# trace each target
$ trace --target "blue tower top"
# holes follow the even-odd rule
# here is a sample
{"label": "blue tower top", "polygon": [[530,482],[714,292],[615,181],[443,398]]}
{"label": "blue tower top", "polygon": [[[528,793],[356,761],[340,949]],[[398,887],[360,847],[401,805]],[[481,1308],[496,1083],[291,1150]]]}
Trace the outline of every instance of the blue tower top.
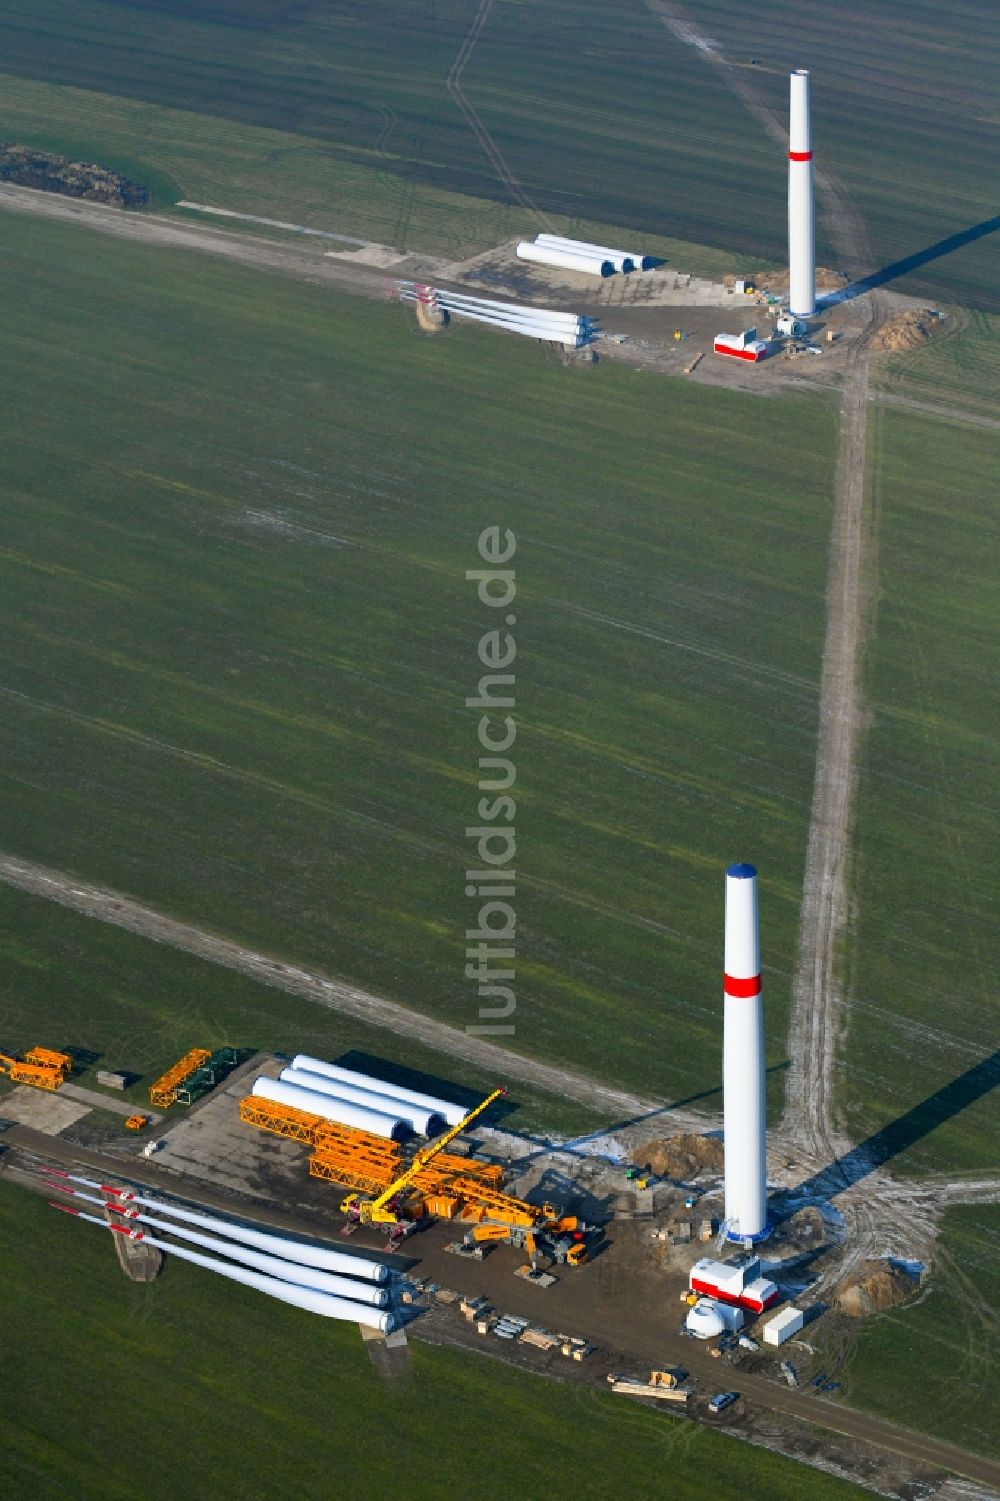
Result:
{"label": "blue tower top", "polygon": [[726,876],[737,879],[754,879],[757,875],[757,869],[753,865],[746,863],[736,863],[727,868]]}

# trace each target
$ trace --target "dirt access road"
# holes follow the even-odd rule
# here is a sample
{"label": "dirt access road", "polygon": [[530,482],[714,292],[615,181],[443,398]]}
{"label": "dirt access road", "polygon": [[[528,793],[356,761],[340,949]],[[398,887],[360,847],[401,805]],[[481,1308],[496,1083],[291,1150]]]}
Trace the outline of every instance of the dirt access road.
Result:
{"label": "dirt access road", "polygon": [[341,261],[307,244],[293,244],[199,223],[188,224],[179,219],[155,214],[141,214],[0,182],[0,210],[21,213],[56,221],[68,222],[135,243],[212,254],[257,269],[284,274],[300,280],[334,284],[357,295],[380,299],[386,298],[393,283],[386,274],[350,261]]}
{"label": "dirt access road", "polygon": [[[838,1155],[833,1129],[832,1081],[842,1014],[842,998],[835,964],[838,941],[845,928],[848,910],[847,869],[863,704],[859,671],[865,612],[866,450],[870,344],[884,317],[884,301],[876,294],[867,294],[868,318],[849,348],[844,376],[827,579],[826,628],[821,681],[819,734],[790,1029],[784,1134],[789,1146],[814,1162]],[[783,153],[787,150],[787,130],[747,72],[728,61],[720,44],[697,28],[679,6],[664,0],[646,0],[647,8],[684,43],[697,49],[708,65],[716,69]],[[820,210],[842,266],[855,277],[873,269],[872,252],[865,225],[838,179],[818,165],[815,177]]]}
{"label": "dirt access road", "polygon": [[[305,998],[401,1036],[411,1037],[442,1053],[490,1071],[498,1079],[519,1080],[617,1119],[631,1119],[663,1111],[666,1106],[602,1084],[599,1080],[533,1060],[425,1016],[402,1005],[315,972],[302,969],[170,917],[118,893],[98,888],[66,874],[0,853],[0,881],[140,935],[246,975],[265,984]],[[670,1122],[679,1129],[704,1129],[704,1118],[671,1111]]]}
{"label": "dirt access road", "polygon": [[[791,1390],[779,1382],[747,1371],[732,1374],[703,1347],[677,1333],[677,1305],[637,1311],[632,1280],[615,1274],[614,1258],[607,1258],[608,1275],[601,1275],[603,1258],[578,1272],[568,1272],[544,1295],[511,1276],[512,1257],[502,1251],[481,1264],[446,1254],[444,1244],[454,1237],[454,1227],[444,1223],[406,1243],[406,1252],[389,1259],[399,1270],[409,1269],[419,1257],[419,1273],[471,1297],[485,1291],[495,1305],[533,1320],[543,1318],[569,1328],[640,1369],[674,1363],[687,1367],[705,1393],[734,1380],[749,1403],[816,1425],[916,1463],[964,1476],[1000,1491],[1000,1464],[968,1453],[952,1445],[846,1407],[811,1390]],[[102,1180],[120,1178],[174,1195],[180,1186],[172,1174],[142,1160],[123,1165],[119,1157],[86,1149],[18,1125],[1,1138],[23,1162],[28,1173],[46,1161],[92,1169]],[[279,1230],[312,1237],[329,1229],[308,1219],[253,1204],[253,1221]],[[200,1185],[193,1193],[184,1185],[184,1201],[231,1215],[241,1213],[241,1206],[225,1195]],[[380,1237],[361,1231],[349,1242],[349,1249],[381,1249]],[[461,1341],[482,1352],[483,1340],[471,1333]],[[419,1319],[407,1330],[412,1337],[421,1337]],[[30,1186],[48,1193],[40,1178]],[[595,1374],[584,1369],[584,1379],[594,1380]],[[466,1332],[456,1315],[454,1328]],[[595,1378],[603,1384],[603,1366]],[[554,1365],[549,1374],[564,1374]]]}

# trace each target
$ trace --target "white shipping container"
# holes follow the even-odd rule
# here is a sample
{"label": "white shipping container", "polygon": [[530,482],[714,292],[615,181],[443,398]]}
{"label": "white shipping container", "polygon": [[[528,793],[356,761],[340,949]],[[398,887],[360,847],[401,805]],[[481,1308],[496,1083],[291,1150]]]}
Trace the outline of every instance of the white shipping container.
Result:
{"label": "white shipping container", "polygon": [[774,1346],[779,1346],[794,1334],[803,1328],[804,1320],[803,1310],[788,1306],[780,1312],[763,1327],[763,1341]]}

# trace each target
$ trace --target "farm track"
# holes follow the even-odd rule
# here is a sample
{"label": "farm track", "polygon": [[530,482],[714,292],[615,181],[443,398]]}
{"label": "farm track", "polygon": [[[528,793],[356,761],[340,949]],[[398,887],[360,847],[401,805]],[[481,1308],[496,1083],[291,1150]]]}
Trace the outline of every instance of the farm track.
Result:
{"label": "farm track", "polygon": [[835,1140],[833,1125],[833,1079],[843,1006],[836,966],[839,940],[846,927],[849,901],[848,878],[852,808],[857,776],[857,751],[863,711],[860,664],[865,608],[865,533],[866,447],[870,341],[883,319],[882,307],[875,298],[867,325],[848,354],[842,400],[827,585],[827,621],[821,681],[819,741],[805,870],[789,1042],[790,1068],[786,1083],[786,1127],[813,1157],[833,1157],[843,1145]]}
{"label": "farm track", "polygon": [[495,0],[480,0],[473,22],[448,73],[445,83],[447,91],[462,114],[500,181],[516,201],[535,217],[542,229],[551,229],[551,223],[526,192],[510,168],[498,146],[462,88],[462,75],[476,47]]}
{"label": "farm track", "polygon": [[300,280],[334,283],[355,295],[383,300],[392,284],[389,277],[353,262],[344,262],[317,251],[202,224],[187,224],[176,218],[152,214],[138,214],[108,206],[0,183],[0,209],[74,224],[133,242],[211,254],[260,270],[278,272]]}
{"label": "farm track", "polygon": [[[861,657],[872,586],[866,499],[869,368],[872,339],[887,315],[884,299],[874,292],[867,294],[868,318],[849,350],[842,393],[827,583],[827,618],[821,679],[819,735],[788,1043],[789,1060],[784,1115],[774,1142],[805,1166],[833,1169],[848,1146],[835,1132],[833,1086],[838,1044],[844,1025],[844,1000],[837,971],[838,947],[848,921],[850,842],[860,733],[863,720]],[[917,1184],[874,1171],[832,1193],[850,1228],[843,1259],[828,1285],[872,1255],[903,1254],[917,1246],[930,1251],[942,1211],[965,1202],[994,1202],[1000,1195],[1000,1177]],[[646,0],[647,8],[714,67],[784,153],[788,145],[785,127],[745,70],[732,66],[719,44],[696,29],[680,7],[665,0]],[[871,269],[873,256],[865,224],[834,174],[817,167],[816,180],[820,210],[842,266],[856,277]]]}
{"label": "farm track", "polygon": [[[165,915],[122,894],[96,887],[59,872],[7,855],[0,855],[0,880],[23,891],[47,898],[78,912],[212,962],[266,984],[414,1040],[445,1054],[494,1073],[498,1078],[516,1080],[572,1100],[592,1110],[627,1120],[667,1112],[669,1107],[605,1085],[585,1075],[535,1061],[423,1015],[404,1006],[313,971],[308,971]],[[703,1118],[669,1110],[671,1122],[681,1129],[704,1126]]]}
{"label": "farm track", "polygon": [[1000,419],[994,418],[952,407],[939,405],[887,391],[878,391],[871,394],[871,400],[909,410],[926,414],[943,421],[952,421],[985,428],[995,431],[1000,431]]}
{"label": "farm track", "polygon": [[[786,1083],[785,1135],[795,1147],[814,1161],[836,1157],[839,1145],[834,1139],[832,1085],[843,1006],[836,972],[837,944],[847,922],[849,844],[862,704],[859,662],[864,625],[866,439],[870,343],[886,313],[878,294],[870,294],[867,323],[849,351],[843,387],[827,585],[827,617],[820,692],[819,742],[804,877],[799,942],[789,1035],[790,1067]],[[665,0],[646,0],[647,8],[725,77],[726,83],[784,152],[787,148],[787,130],[750,75],[729,63],[720,45],[697,30],[680,7]],[[864,223],[833,174],[817,167],[816,182],[822,213],[841,262],[855,275],[871,267],[871,249]]]}

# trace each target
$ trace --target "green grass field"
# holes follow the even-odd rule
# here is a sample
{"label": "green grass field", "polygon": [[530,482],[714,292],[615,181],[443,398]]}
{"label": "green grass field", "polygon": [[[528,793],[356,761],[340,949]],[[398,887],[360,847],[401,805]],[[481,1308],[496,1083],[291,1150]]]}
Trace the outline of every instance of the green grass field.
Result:
{"label": "green grass field", "polygon": [[814,749],[833,412],[820,398],[774,403],[650,380],[619,367],[568,373],[526,343],[462,330],[436,341],[418,336],[404,311],[14,218],[2,223],[11,308],[3,392],[9,425],[4,607],[9,648],[2,755],[6,844],[13,852],[90,876],[231,936],[346,976],[463,1026],[477,1021],[476,997],[461,968],[474,905],[463,895],[476,815],[476,713],[463,706],[481,675],[475,645],[489,622],[465,578],[481,528],[498,521],[518,533],[518,983],[517,1048],[674,1097],[718,1085],[718,978],[723,863],[753,847],[766,879],[772,1063],[780,1063]]}
{"label": "green grass field", "polygon": [[1000,1402],[996,1393],[997,1311],[1000,1280],[996,1249],[1000,1225],[1000,1205],[955,1208],[945,1216],[928,1287],[913,1305],[872,1317],[859,1326],[858,1346],[846,1377],[846,1393],[850,1400],[902,1424],[935,1435],[985,1455],[1000,1457]]}
{"label": "green grass field", "polygon": [[879,596],[865,674],[871,724],[865,737],[856,840],[857,911],[850,952],[852,1003],[845,1072],[840,1087],[852,1137],[857,1140],[910,1110],[914,1145],[893,1161],[893,1170],[996,1166],[997,1070],[979,1066],[994,1052],[997,1011],[995,979],[1000,953],[992,906],[998,880],[996,685],[998,680],[995,477],[1000,435],[886,407],[874,408]]}
{"label": "green grass field", "polygon": [[[713,1499],[741,1501],[751,1493],[782,1501],[837,1501],[868,1492],[690,1422],[630,1405],[591,1389],[547,1381],[471,1354],[413,1344],[411,1374],[388,1384],[374,1372],[356,1328],[323,1322],[185,1264],[171,1264],[151,1287],[127,1283],[104,1234],[56,1215],[31,1193],[0,1184],[0,1246],[5,1268],[4,1342],[9,1380],[4,1383],[4,1494],[8,1501],[133,1501],[165,1501],[180,1494],[318,1500],[347,1487],[386,1497],[403,1485],[408,1496],[435,1501],[444,1494],[494,1497],[547,1491],[554,1471],[584,1501],[607,1497],[610,1476],[619,1495],[660,1495],[665,1477],[677,1501],[701,1501],[709,1474]],[[30,1260],[19,1253],[26,1239],[33,1249]]]}
{"label": "green grass field", "polygon": [[[341,227],[425,249],[502,239],[526,220],[445,85],[479,9],[473,0],[388,1],[377,6],[304,0],[292,9],[262,0],[218,0],[209,6],[78,0],[71,12],[58,0],[0,0],[5,35],[2,131],[151,172],[157,189],[194,197],[214,187],[236,200],[222,205]],[[747,258],[785,254],[785,161],[715,68],[637,0],[609,8],[589,0],[495,0],[461,75],[461,86],[526,200],[545,213],[708,245]],[[986,0],[966,0],[960,24],[946,25],[928,0],[909,5],[904,27],[891,0],[802,14],[781,0],[747,11],[726,0],[696,0],[685,12],[744,67],[756,56],[755,78],[778,110],[787,109],[787,68],[805,64],[816,70],[817,151],[846,181],[866,215],[879,264],[892,262],[995,216],[987,164],[996,148],[997,21]],[[998,310],[993,239],[986,236],[917,271],[908,287]],[[821,224],[820,256],[833,255]]]}
{"label": "green grass field", "polygon": [[463,892],[478,818],[476,712],[463,706],[481,676],[476,643],[490,622],[465,576],[484,525],[512,526],[518,539],[518,1048],[673,1098],[716,1088],[719,1077],[719,969],[723,863],[752,849],[766,882],[771,1063],[780,1065],[813,766],[834,412],[820,397],[773,403],[607,368],[568,373],[526,342],[465,330],[434,341],[417,334],[406,311],[12,216],[1,225],[10,305],[4,373],[6,525],[3,600],[7,644],[2,751],[5,845],[12,851],[110,884],[223,933],[355,980],[462,1026],[478,1021],[476,993],[464,976],[464,934],[476,911]]}
{"label": "green grass field", "polygon": [[880,362],[878,381],[890,394],[995,420],[1000,406],[1000,318],[975,310],[959,312],[950,328],[928,344]]}
{"label": "green grass field", "polygon": [[[254,1048],[291,1053],[302,1051],[331,1059],[355,1049],[486,1095],[501,1080],[389,1033],[123,930],[95,921],[0,883],[0,967],[4,988],[1,1047],[24,1050],[39,1043],[78,1052],[74,1081],[95,1089],[97,1069],[118,1069],[140,1076],[125,1094],[139,1106],[148,1106],[148,1085],[192,1046]],[[516,1131],[584,1133],[601,1122],[581,1105],[512,1082],[502,1121]],[[123,1134],[120,1116],[109,1122],[117,1135]]]}
{"label": "green grass field", "polygon": [[[149,105],[94,90],[78,89],[1,74],[0,128],[7,138],[59,151],[74,158],[95,158],[142,180],[153,192],[153,208],[162,212],[181,199],[371,239],[405,250],[464,258],[517,236],[531,236],[540,228],[537,216],[521,207],[463,193],[387,170],[374,151],[347,160],[321,140],[185,109]],[[642,245],[682,270],[708,278],[747,268],[741,246],[722,249],[681,240],[667,233],[646,233]],[[592,218],[548,215],[549,226],[586,240],[603,241],[615,235],[615,228]],[[283,232],[256,226],[241,226],[268,237],[289,238]],[[764,270],[774,263],[757,255],[753,267]]]}

